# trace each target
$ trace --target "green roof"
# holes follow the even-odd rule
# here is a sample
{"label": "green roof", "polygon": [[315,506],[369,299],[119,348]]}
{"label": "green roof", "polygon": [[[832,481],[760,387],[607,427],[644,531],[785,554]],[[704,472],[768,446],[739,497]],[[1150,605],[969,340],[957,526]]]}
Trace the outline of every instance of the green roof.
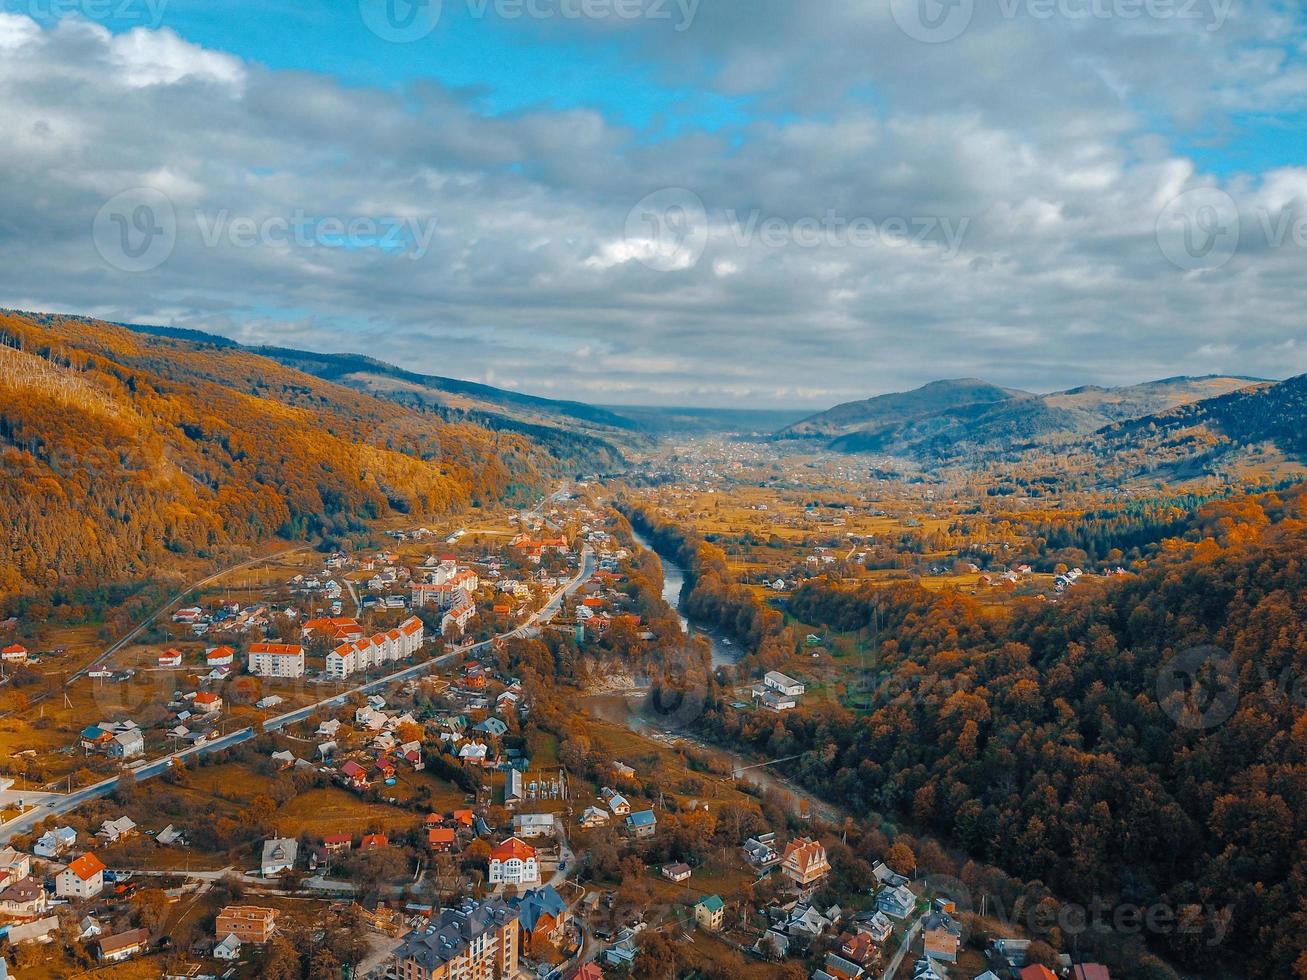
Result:
{"label": "green roof", "polygon": [[724,901],[716,894],[703,897],[698,904],[704,907],[710,912],[715,912],[724,908]]}

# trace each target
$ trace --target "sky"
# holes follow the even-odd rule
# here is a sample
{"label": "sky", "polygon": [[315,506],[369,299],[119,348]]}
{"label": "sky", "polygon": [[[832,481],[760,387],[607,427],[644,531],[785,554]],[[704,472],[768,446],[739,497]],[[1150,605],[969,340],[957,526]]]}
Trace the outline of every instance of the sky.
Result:
{"label": "sky", "polygon": [[816,0],[0,0],[0,306],[208,330],[247,343],[366,353],[414,370],[591,403],[817,408],[953,376],[1039,391],[1212,372],[1274,378],[1307,372],[1307,336],[1301,311],[1307,256],[1307,24],[1300,6],[1262,0]]}

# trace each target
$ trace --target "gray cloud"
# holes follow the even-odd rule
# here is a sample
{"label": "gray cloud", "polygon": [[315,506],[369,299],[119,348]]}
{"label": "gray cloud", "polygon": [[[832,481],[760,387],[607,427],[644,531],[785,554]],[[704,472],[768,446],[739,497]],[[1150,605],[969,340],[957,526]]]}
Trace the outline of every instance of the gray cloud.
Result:
{"label": "gray cloud", "polygon": [[[903,36],[883,5],[832,1],[820,17],[790,5],[759,0],[747,6],[705,2],[683,34],[635,25],[523,23],[521,30],[622,46],[668,80],[755,100],[753,120],[715,132],[692,130],[658,141],[586,109],[484,113],[475,94],[424,82],[398,92],[343,86],[324,76],[271,70],[193,45],[165,29],[116,35],[71,19],[45,30],[17,15],[0,15],[0,98],[7,136],[0,149],[0,304],[212,329],[248,341],[367,352],[417,369],[605,402],[821,405],[961,374],[1034,389],[1219,371],[1280,376],[1307,369],[1297,307],[1306,248],[1281,219],[1306,213],[1307,169],[1287,169],[1219,182],[1239,212],[1239,249],[1226,264],[1179,268],[1158,248],[1158,216],[1175,195],[1211,183],[1153,133],[1172,127],[1221,124],[1231,112],[1295,112],[1302,97],[1301,68],[1283,54],[1291,26],[1268,7],[1241,5],[1218,32],[1201,24],[1004,17],[997,0],[978,0],[972,27],[953,43],[929,46]],[[106,200],[138,186],[166,193],[178,220],[175,246],[157,268],[125,273],[97,252],[91,229]],[[668,242],[627,238],[628,212],[645,196],[666,186],[691,189],[706,209],[702,256],[660,272],[644,263]],[[420,256],[411,235],[390,248],[324,231],[323,220],[387,222],[431,236]],[[310,226],[308,242],[288,243],[275,229],[297,215]],[[234,231],[243,218],[258,229],[248,245]],[[853,221],[875,232],[850,244]],[[914,245],[887,231],[900,218]],[[804,244],[803,229],[816,222],[817,244]],[[772,242],[760,231],[769,218],[780,229]]]}

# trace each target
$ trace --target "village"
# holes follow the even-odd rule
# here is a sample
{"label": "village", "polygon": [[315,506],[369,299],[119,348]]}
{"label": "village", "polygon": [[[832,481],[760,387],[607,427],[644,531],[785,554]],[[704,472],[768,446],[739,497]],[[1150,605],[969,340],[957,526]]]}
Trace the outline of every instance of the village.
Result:
{"label": "village", "polygon": [[[0,907],[11,972],[54,960],[103,964],[162,963],[165,975],[191,978],[265,975],[303,941],[313,942],[362,977],[443,980],[455,978],[657,976],[660,956],[684,942],[726,972],[790,977],[800,965],[815,980],[885,977],[1045,980],[1070,971],[1015,931],[970,944],[958,905],[900,844],[877,855],[849,855],[835,824],[718,771],[691,748],[590,722],[585,751],[536,724],[535,684],[512,668],[524,643],[598,652],[658,646],[662,624],[644,619],[649,599],[631,590],[636,553],[618,518],[583,487],[547,498],[540,511],[506,515],[496,537],[470,532],[393,531],[387,548],[328,555],[317,564],[243,589],[226,586],[171,610],[150,639],[89,663],[75,682],[92,688],[102,713],[74,734],[70,793],[12,789]],[[734,688],[737,707],[775,714],[795,710],[809,693],[805,679],[775,669]],[[312,927],[328,918],[353,935],[351,951],[330,947],[337,932]],[[1076,980],[1105,980],[1077,966]]]}

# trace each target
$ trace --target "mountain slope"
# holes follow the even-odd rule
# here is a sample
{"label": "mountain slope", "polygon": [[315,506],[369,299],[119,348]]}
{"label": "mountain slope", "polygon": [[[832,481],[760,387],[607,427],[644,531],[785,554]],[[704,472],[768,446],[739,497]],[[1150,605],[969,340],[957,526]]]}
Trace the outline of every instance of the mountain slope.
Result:
{"label": "mountain slope", "polygon": [[527,437],[442,421],[438,416],[378,399],[291,369],[234,345],[180,337],[146,336],[112,324],[70,317],[0,312],[0,519],[11,541],[0,567],[0,595],[123,581],[145,575],[165,551],[202,555],[272,536],[336,539],[371,519],[411,513],[416,520],[534,491],[562,465]]}
{"label": "mountain slope", "polygon": [[936,382],[910,392],[892,394],[839,406],[781,431],[777,437],[821,439],[829,448],[846,452],[873,452],[924,459],[949,459],[968,455],[989,456],[1062,443],[1114,423],[1156,413],[1255,384],[1255,379],[1214,376],[1202,378],[1179,377],[1120,388],[1083,387],[1044,395],[1006,389],[972,379]]}

